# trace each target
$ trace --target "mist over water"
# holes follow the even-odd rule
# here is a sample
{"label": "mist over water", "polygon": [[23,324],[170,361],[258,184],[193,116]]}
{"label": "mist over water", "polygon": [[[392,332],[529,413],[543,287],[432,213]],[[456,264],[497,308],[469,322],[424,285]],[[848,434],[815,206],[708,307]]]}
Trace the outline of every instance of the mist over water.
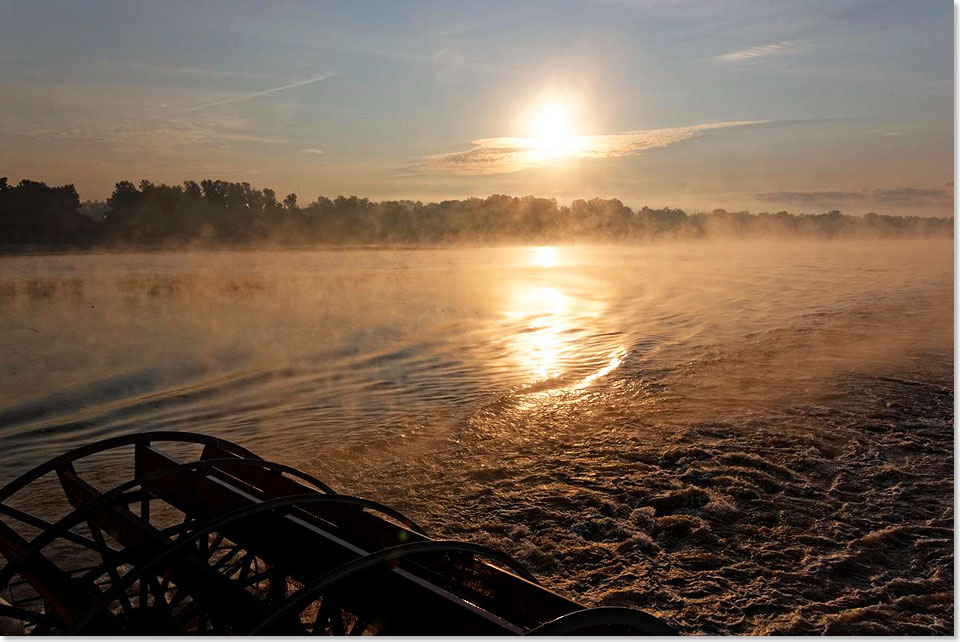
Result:
{"label": "mist over water", "polygon": [[98,253],[0,257],[0,483],[65,449],[99,438],[146,429],[206,432],[241,443],[267,458],[315,472],[342,492],[368,495],[399,507],[436,533],[488,543],[520,558],[549,585],[588,603],[628,604],[660,613],[687,632],[952,632],[953,250],[952,241],[845,242],[683,242],[639,247],[599,246]]}

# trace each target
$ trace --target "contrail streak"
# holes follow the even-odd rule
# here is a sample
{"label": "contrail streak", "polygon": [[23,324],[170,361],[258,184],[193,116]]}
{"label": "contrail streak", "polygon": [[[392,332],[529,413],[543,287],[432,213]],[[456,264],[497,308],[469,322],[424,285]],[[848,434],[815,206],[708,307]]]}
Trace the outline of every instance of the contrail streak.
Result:
{"label": "contrail streak", "polygon": [[183,110],[177,113],[183,114],[195,112],[204,109],[221,105],[244,101],[249,99],[282,91],[318,82],[330,78],[336,74],[331,72],[309,79],[269,89],[240,96],[203,104]]}

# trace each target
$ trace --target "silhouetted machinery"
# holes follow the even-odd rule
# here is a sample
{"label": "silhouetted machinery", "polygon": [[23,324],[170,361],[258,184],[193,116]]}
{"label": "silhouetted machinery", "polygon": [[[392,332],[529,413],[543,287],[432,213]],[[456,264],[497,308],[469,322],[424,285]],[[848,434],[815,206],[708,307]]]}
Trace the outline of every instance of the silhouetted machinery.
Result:
{"label": "silhouetted machinery", "polygon": [[[239,445],[204,435],[179,432],[151,432],[108,439],[70,451],[34,468],[0,490],[0,552],[8,562],[0,572],[0,617],[5,631],[39,634],[354,634],[673,634],[664,622],[638,610],[617,607],[585,608],[545,588],[515,560],[481,545],[429,538],[417,524],[391,508],[366,499],[338,494],[316,478],[287,466],[264,460]],[[107,469],[132,465],[132,478],[105,491],[95,485]],[[52,522],[34,513],[52,510],[51,503],[38,498],[62,494],[63,515]],[[43,510],[18,508],[14,498],[26,496]]]}

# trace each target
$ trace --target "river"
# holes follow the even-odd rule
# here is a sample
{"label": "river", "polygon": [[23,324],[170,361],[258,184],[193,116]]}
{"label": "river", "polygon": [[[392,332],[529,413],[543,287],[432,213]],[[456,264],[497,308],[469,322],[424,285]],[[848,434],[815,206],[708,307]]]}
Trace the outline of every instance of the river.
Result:
{"label": "river", "polygon": [[265,457],[315,473],[341,491],[391,503],[439,535],[479,541],[515,555],[550,586],[588,604],[626,604],[657,613],[687,633],[951,633],[953,627],[953,242],[798,242],[783,241],[609,246],[134,252],[4,256],[0,262],[0,483],[66,448],[108,436],[143,430],[196,430],[236,441]]}

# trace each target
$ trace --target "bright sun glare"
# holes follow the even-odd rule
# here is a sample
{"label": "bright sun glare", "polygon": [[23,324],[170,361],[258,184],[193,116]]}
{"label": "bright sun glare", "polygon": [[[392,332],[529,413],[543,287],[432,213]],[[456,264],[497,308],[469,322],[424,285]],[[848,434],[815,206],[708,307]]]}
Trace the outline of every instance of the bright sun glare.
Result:
{"label": "bright sun glare", "polygon": [[557,248],[550,246],[531,247],[532,256],[531,257],[531,263],[536,267],[546,268],[555,267],[557,263]]}
{"label": "bright sun glare", "polygon": [[571,135],[571,111],[570,106],[559,101],[549,101],[540,106],[534,117],[533,125],[535,137],[542,139],[552,139],[565,138]]}
{"label": "bright sun glare", "polygon": [[540,100],[528,113],[526,121],[526,128],[531,151],[548,156],[555,156],[572,154],[577,151],[578,135],[575,119],[576,111],[574,103],[570,100],[554,97]]}

